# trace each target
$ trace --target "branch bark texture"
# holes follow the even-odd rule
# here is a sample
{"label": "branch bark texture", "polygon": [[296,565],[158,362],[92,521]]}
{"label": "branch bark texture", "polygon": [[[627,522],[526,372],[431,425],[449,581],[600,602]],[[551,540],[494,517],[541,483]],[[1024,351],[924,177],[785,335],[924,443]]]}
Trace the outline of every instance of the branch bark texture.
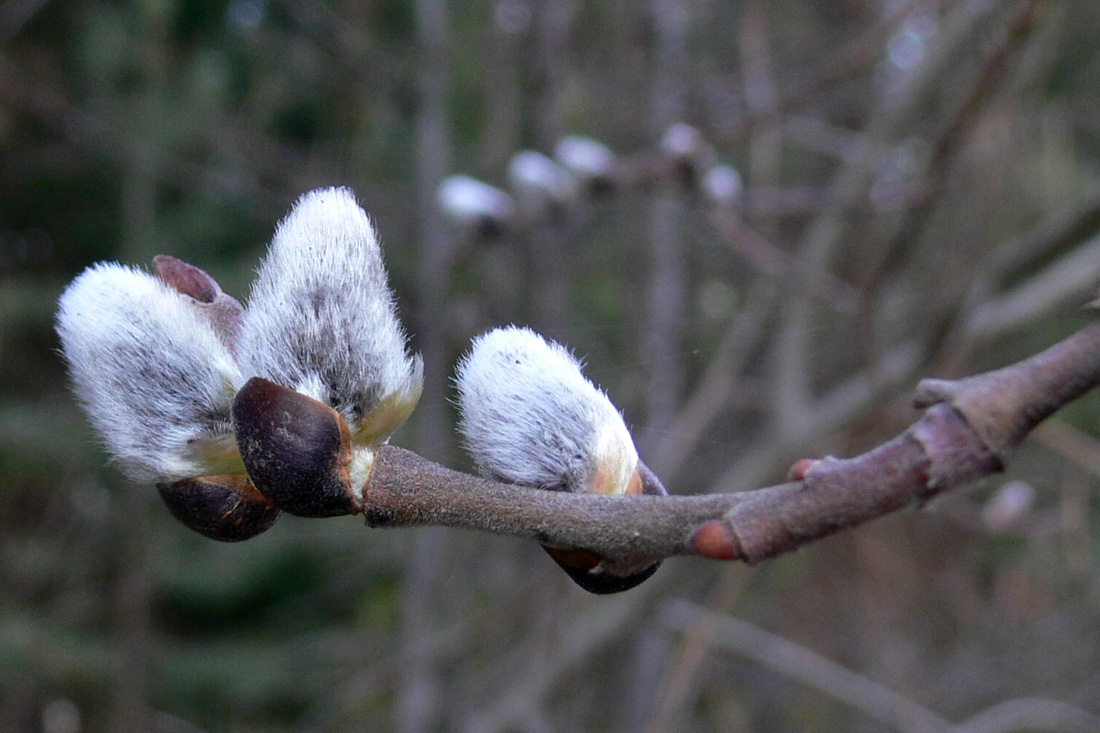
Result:
{"label": "branch bark texture", "polygon": [[917,388],[916,404],[927,411],[902,434],[855,458],[802,459],[792,467],[790,482],[745,492],[689,496],[605,496],[534,490],[498,483],[448,469],[401,448],[382,446],[363,496],[367,523],[376,527],[439,525],[467,528],[528,538],[549,546],[587,549],[621,572],[672,555],[690,555],[754,563],[788,552],[825,536],[929,499],[1004,469],[1015,448],[1040,421],[1100,383],[1100,324],[1092,323],[1047,350],[1007,367],[958,380],[925,380]]}

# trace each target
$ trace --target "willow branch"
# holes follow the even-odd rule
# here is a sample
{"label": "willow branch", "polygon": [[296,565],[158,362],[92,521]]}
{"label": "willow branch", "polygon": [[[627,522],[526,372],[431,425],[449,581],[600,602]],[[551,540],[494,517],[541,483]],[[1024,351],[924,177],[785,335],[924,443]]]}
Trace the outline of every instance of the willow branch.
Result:
{"label": "willow branch", "polygon": [[951,729],[951,724],[939,715],[877,682],[855,672],[805,647],[737,618],[703,609],[682,600],[666,604],[662,619],[673,629],[682,630],[690,623],[705,619],[714,625],[716,646],[747,657],[791,679],[796,680],[852,707],[896,730],[904,731],[945,732]]}
{"label": "willow branch", "polygon": [[715,645],[753,660],[791,679],[802,683],[854,708],[896,730],[927,733],[997,733],[1027,730],[1094,731],[1100,719],[1080,708],[1057,700],[1042,698],[1017,698],[997,704],[959,724],[955,724],[884,685],[857,673],[804,647],[736,618],[706,610],[682,601],[667,603],[662,620],[672,629],[683,630],[691,623],[707,621],[713,624]]}
{"label": "willow branch", "polygon": [[406,450],[386,445],[380,449],[363,496],[367,524],[377,527],[445,525],[529,538],[550,546],[585,549],[605,560],[611,568],[627,568],[677,554],[754,562],[777,556],[829,535],[914,504],[1003,470],[1018,445],[1038,423],[1100,383],[1100,323],[1093,323],[1041,353],[1004,368],[958,380],[926,380],[917,387],[917,405],[927,411],[905,431],[872,450],[850,459],[799,460],[792,470],[793,481],[745,492],[689,496],[606,496],[533,490],[490,481],[443,467]]}

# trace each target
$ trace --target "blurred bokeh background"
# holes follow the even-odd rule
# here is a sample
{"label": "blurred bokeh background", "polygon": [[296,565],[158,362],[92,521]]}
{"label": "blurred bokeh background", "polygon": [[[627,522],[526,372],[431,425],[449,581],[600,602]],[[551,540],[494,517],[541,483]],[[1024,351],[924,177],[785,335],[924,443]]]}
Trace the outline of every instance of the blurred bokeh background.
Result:
{"label": "blurred bokeh background", "polygon": [[[285,516],[270,532],[238,546],[209,542],[173,521],[150,487],[127,485],[110,465],[69,393],[51,322],[60,289],[88,264],[105,259],[141,264],[164,252],[202,266],[242,300],[275,225],[299,194],[319,185],[350,185],[377,223],[404,320],[427,365],[424,401],[394,441],[454,467],[469,468],[454,436],[450,368],[471,337],[495,324],[529,324],[573,348],[624,412],[647,461],[677,494],[739,490],[778,481],[793,458],[863,451],[914,420],[908,394],[921,375],[953,376],[1008,363],[1075,329],[1100,278],[1100,5],[1090,2],[947,0],[612,1],[278,0],[4,0],[0,19],[0,729],[13,731],[506,730],[886,731],[893,730],[1090,730],[1100,712],[1100,577],[1096,525],[1100,461],[1095,394],[1063,411],[1028,442],[1004,477],[753,568],[674,558],[641,588],[613,597],[586,596],[533,543],[445,529],[371,531],[354,518],[307,521]],[[549,190],[512,159],[522,149],[552,155],[565,135],[584,135],[617,153],[613,166],[593,182],[573,160],[573,178]],[[461,173],[514,197],[485,212],[478,190],[440,204],[440,184]]]}

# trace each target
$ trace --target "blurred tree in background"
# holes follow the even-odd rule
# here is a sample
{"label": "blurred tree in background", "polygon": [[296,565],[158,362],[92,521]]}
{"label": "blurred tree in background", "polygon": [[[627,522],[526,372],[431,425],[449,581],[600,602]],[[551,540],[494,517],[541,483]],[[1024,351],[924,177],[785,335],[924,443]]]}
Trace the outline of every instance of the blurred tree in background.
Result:
{"label": "blurred tree in background", "polygon": [[[354,519],[307,521],[287,516],[269,533],[241,545],[214,544],[172,521],[149,487],[127,486],[110,466],[68,392],[51,325],[58,293],[86,265],[105,259],[141,264],[164,252],[200,265],[241,298],[277,221],[299,194],[318,185],[350,185],[376,221],[406,324],[425,359],[425,398],[394,441],[455,467],[469,467],[454,441],[449,370],[471,337],[496,324],[529,323],[586,356],[589,372],[625,411],[646,460],[677,494],[742,489],[777,480],[793,458],[865,450],[911,421],[908,393],[920,375],[954,376],[1005,363],[1048,344],[1084,320],[1077,310],[1100,280],[1100,6],[1087,2],[958,0],[534,2],[195,0],[8,0],[0,5],[0,355],[0,729],[49,731],[96,730],[937,730],[970,719],[974,730],[1083,729],[1100,708],[1100,570],[1094,520],[1100,463],[1095,395],[1040,429],[1000,485],[984,485],[752,569],[674,558],[646,585],[616,597],[585,596],[532,543],[447,530],[367,531]],[[487,238],[449,224],[436,200],[440,181],[459,172],[508,188],[509,158],[524,147],[550,153],[563,134],[590,135],[625,157],[631,183]],[[705,170],[720,161],[737,167],[744,187],[735,197],[647,171],[677,121],[703,133]]]}

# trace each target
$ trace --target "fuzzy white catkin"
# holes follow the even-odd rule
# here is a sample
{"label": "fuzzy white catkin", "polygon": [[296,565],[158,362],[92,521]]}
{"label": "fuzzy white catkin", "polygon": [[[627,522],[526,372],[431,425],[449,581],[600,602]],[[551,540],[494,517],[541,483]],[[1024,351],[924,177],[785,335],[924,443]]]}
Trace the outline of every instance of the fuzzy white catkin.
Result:
{"label": "fuzzy white catkin", "polygon": [[458,363],[456,379],[461,418],[459,426],[466,446],[482,473],[498,480],[531,487],[586,492],[601,464],[616,466],[616,483],[623,488],[639,462],[635,447],[620,413],[607,396],[583,376],[580,365],[568,350],[526,328],[510,327],[491,331],[475,340],[470,352]]}
{"label": "fuzzy white catkin", "polygon": [[194,302],[146,272],[112,263],[101,263],[86,269],[60,296],[57,328],[75,392],[106,446],[130,477],[141,482],[170,481],[208,473],[195,449],[202,440],[224,438],[231,434],[230,401],[244,379],[235,361]]}
{"label": "fuzzy white catkin", "polygon": [[249,297],[240,340],[240,356],[251,372],[333,406],[354,428],[383,400],[394,395],[416,396],[420,388],[422,369],[420,357],[409,357],[372,223],[347,188],[324,188],[304,194],[278,227]]}

